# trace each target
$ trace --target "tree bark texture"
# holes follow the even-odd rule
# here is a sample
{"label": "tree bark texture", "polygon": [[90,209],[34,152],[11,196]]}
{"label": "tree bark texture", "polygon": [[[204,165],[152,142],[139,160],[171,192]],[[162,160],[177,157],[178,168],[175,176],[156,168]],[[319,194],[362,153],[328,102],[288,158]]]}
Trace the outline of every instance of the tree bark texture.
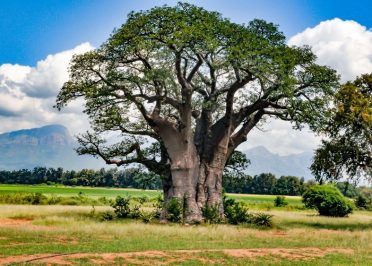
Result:
{"label": "tree bark texture", "polygon": [[208,156],[199,153],[193,139],[195,135],[189,134],[184,135],[174,132],[163,139],[165,145],[170,159],[170,176],[163,180],[164,204],[164,209],[161,218],[166,220],[167,214],[167,205],[170,200],[174,199],[180,202],[182,207],[184,207],[183,213],[184,215],[183,220],[187,223],[200,222],[203,218],[202,214],[203,208],[210,207],[217,208],[220,216],[223,217],[224,213],[222,195],[222,176],[225,164],[229,155],[228,145],[229,141],[228,136],[224,137],[218,144],[208,151]]}

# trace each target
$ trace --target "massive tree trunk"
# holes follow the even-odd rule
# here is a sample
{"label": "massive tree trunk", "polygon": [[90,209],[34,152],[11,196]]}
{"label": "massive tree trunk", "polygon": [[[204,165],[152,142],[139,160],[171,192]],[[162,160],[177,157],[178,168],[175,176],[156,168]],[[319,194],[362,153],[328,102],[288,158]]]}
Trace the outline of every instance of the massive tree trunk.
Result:
{"label": "massive tree trunk", "polygon": [[221,219],[224,214],[222,195],[222,175],[228,156],[228,151],[229,135],[227,134],[220,140],[218,145],[212,145],[210,149],[198,150],[194,142],[194,134],[189,134],[185,135],[175,131],[170,132],[170,126],[161,131],[165,145],[167,149],[170,160],[170,176],[163,181],[164,203],[164,209],[160,219],[166,220],[167,214],[167,206],[170,200],[174,199],[180,202],[183,209],[183,221],[188,223],[199,222],[203,220],[202,212],[203,208],[210,207],[217,208]]}
{"label": "massive tree trunk", "polygon": [[162,220],[166,220],[168,214],[167,209],[167,205],[171,199],[175,199],[180,202],[183,208],[184,222],[188,223],[199,222],[203,220],[202,211],[204,207],[217,207],[220,215],[222,218],[224,213],[222,197],[222,175],[224,167],[224,162],[223,164],[200,162],[198,156],[194,162],[194,167],[186,168],[173,168],[171,171],[171,178],[163,180],[164,208],[161,217]]}

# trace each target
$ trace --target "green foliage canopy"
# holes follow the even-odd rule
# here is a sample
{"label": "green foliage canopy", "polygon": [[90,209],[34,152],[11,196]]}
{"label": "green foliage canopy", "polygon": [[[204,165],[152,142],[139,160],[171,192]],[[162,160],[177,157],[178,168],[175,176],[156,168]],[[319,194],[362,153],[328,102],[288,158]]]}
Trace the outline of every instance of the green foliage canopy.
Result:
{"label": "green foliage canopy", "polygon": [[371,180],[372,176],[372,74],[367,74],[361,76],[352,82],[348,82],[342,86],[336,95],[335,108],[331,110],[331,118],[326,125],[325,131],[329,139],[322,142],[322,146],[317,151],[313,163],[311,167],[312,171],[318,179],[326,178],[327,179],[339,179],[343,177],[356,178],[361,177],[365,177]]}
{"label": "green foliage canopy", "polygon": [[335,186],[331,185],[317,185],[309,187],[304,193],[303,196],[303,201],[306,207],[311,208],[316,208],[320,215],[329,216],[342,217],[346,216],[353,211],[353,206],[352,202],[345,198],[341,193]]}
{"label": "green foliage canopy", "polygon": [[[229,125],[232,129],[230,139],[231,152],[240,144],[246,140],[246,136],[255,125],[267,117],[272,117],[293,122],[295,127],[299,128],[305,123],[315,130],[321,128],[324,115],[338,82],[338,77],[333,70],[315,63],[315,56],[308,47],[288,47],[285,43],[285,37],[274,24],[259,20],[254,20],[245,25],[236,24],[216,13],[185,3],[180,3],[173,7],[166,6],[153,8],[147,11],[131,12],[125,24],[118,28],[102,46],[95,50],[73,58],[70,69],[70,79],[64,85],[57,98],[57,107],[61,108],[71,101],[82,97],[85,101],[85,111],[88,115],[94,132],[79,137],[80,147],[77,151],[81,154],[90,154],[101,157],[108,163],[120,165],[131,163],[140,163],[159,174],[163,174],[168,168],[168,155],[158,131],[159,120],[182,131],[186,124],[193,124],[195,135],[194,141],[202,158],[215,146],[221,132],[219,125]],[[115,144],[107,146],[103,136],[106,131],[119,132],[123,140]],[[158,145],[156,149],[150,149],[142,144],[148,140],[142,137],[152,138]]]}

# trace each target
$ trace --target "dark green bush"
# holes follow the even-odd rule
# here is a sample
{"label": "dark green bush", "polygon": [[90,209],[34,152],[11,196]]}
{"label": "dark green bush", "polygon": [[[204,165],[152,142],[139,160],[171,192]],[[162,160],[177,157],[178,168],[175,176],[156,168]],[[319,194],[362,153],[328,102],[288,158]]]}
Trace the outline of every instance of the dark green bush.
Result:
{"label": "dark green bush", "polygon": [[277,196],[274,201],[274,206],[277,207],[283,207],[287,205],[288,205],[288,203],[285,198],[284,196]]}
{"label": "dark green bush", "polygon": [[167,210],[167,217],[168,221],[177,223],[182,222],[183,214],[183,205],[181,201],[180,203],[180,200],[173,198],[169,200],[166,206]]}
{"label": "dark green bush", "polygon": [[210,206],[206,205],[203,209],[202,207],[202,214],[206,223],[215,224],[223,222],[219,212],[219,207],[218,205]]}
{"label": "dark green bush", "polygon": [[249,222],[250,216],[248,212],[248,207],[242,202],[237,202],[233,199],[228,199],[224,196],[224,204],[225,216],[227,220],[228,223],[233,224],[238,224],[245,223]]}
{"label": "dark green bush", "polygon": [[134,208],[130,208],[130,212],[129,217],[133,219],[139,219],[141,216],[141,212],[140,207],[139,205],[135,205],[135,206],[132,207]]}
{"label": "dark green bush", "polygon": [[117,196],[112,206],[117,217],[120,218],[128,218],[130,215],[131,210],[130,209],[130,198],[128,197],[124,198],[120,196]]}
{"label": "dark green bush", "polygon": [[164,201],[162,195],[159,195],[155,200],[155,202],[153,204],[154,210],[155,208],[154,214],[154,218],[160,218],[161,213],[164,205]]}
{"label": "dark green bush", "polygon": [[43,201],[47,199],[47,197],[41,193],[39,192],[35,193],[29,194],[23,199],[28,203],[34,205],[39,205],[43,203]]}
{"label": "dark green bush", "polygon": [[138,197],[136,200],[142,205],[150,200],[148,198],[147,196],[140,196],[142,197]]}
{"label": "dark green bush", "polygon": [[103,221],[110,221],[114,219],[115,217],[115,216],[112,212],[108,211],[106,211],[100,214],[100,220]]}
{"label": "dark green bush", "polygon": [[250,218],[249,223],[253,224],[257,226],[264,227],[271,227],[273,226],[272,217],[274,216],[264,213],[257,213],[250,216]]}
{"label": "dark green bush", "polygon": [[353,204],[341,194],[341,193],[335,186],[331,185],[317,185],[310,187],[304,192],[303,197],[303,202],[307,208],[313,208],[317,209],[320,215],[329,216],[340,217],[344,217],[353,212]]}
{"label": "dark green bush", "polygon": [[355,204],[357,208],[362,209],[367,209],[368,207],[368,200],[365,196],[360,194],[360,196],[359,194],[355,200]]}

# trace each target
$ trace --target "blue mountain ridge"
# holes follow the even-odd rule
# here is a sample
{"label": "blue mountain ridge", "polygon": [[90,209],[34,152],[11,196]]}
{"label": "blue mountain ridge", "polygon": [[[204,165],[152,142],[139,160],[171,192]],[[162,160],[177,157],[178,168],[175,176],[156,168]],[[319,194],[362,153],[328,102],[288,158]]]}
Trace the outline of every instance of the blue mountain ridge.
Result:
{"label": "blue mountain ridge", "polygon": [[[67,128],[61,125],[55,124],[38,128],[26,129],[0,134],[0,169],[11,170],[15,170],[25,168],[29,169],[36,166],[55,167],[62,167],[69,170],[79,170],[84,168],[97,169],[108,166],[104,164],[103,160],[97,159],[90,156],[78,156],[74,150],[76,143],[70,134]],[[308,152],[283,156],[272,153],[263,146],[259,146],[243,151],[252,162],[245,171],[247,174],[254,175],[266,172],[270,172],[278,176],[285,175],[293,175],[310,179],[312,176],[308,168],[311,162],[312,153]]]}
{"label": "blue mountain ridge", "polygon": [[77,170],[85,168],[98,169],[105,166],[104,162],[90,156],[78,156],[74,149],[76,145],[67,128],[61,125],[48,125],[40,128],[24,129],[0,134],[0,169],[10,170],[27,169],[33,168],[37,166],[52,167],[56,168],[61,167],[68,170]]}

